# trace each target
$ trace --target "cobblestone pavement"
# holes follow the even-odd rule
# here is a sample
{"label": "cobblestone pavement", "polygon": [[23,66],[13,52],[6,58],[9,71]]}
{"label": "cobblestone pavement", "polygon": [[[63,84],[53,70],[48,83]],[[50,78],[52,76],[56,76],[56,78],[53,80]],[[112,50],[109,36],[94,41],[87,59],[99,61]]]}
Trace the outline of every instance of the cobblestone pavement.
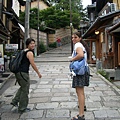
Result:
{"label": "cobblestone pavement", "polygon": [[[78,114],[78,104],[77,97],[75,91],[75,89],[71,88],[71,85],[72,81],[70,77],[69,68],[68,56],[70,56],[70,45],[64,45],[61,50],[58,48],[47,52],[38,56],[35,60],[36,63],[43,76],[40,80],[37,75],[33,70],[34,69],[30,68],[30,72],[31,84],[29,98],[29,103],[28,107],[32,109],[30,110],[32,111],[21,114],[18,114],[16,110],[18,109],[10,105],[11,100],[19,86],[18,85],[14,85],[8,88],[0,97],[3,102],[3,103],[0,107],[0,120],[69,120],[74,116]],[[85,112],[85,116],[86,120],[120,120],[120,91],[117,87],[110,83],[105,79],[103,77],[96,73],[95,69],[92,68],[94,67],[90,67],[92,76],[90,80],[90,85],[89,87],[85,87],[87,112]]]}

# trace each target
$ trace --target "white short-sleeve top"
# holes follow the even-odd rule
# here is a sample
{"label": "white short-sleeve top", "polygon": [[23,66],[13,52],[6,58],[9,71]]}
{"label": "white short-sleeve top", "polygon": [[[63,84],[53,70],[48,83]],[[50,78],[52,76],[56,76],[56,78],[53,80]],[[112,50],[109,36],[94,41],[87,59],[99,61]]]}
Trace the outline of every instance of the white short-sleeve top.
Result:
{"label": "white short-sleeve top", "polygon": [[74,51],[73,50],[72,56],[73,58],[74,52],[75,51],[76,53],[76,49],[79,47],[82,48],[83,52],[85,52],[84,55],[86,62],[87,60],[87,53],[85,47],[81,44],[83,43],[77,42],[74,46]]}

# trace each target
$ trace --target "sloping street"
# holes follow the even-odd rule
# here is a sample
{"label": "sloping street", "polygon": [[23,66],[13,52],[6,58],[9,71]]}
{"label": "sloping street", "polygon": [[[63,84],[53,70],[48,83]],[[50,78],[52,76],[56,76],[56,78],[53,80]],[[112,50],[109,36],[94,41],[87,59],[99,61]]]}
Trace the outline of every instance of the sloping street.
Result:
{"label": "sloping street", "polygon": [[[2,103],[0,107],[0,120],[70,120],[74,115],[75,117],[78,113],[78,104],[75,89],[71,88],[72,80],[70,76],[69,65],[69,61],[68,57],[71,55],[71,51],[70,44],[66,44],[68,45],[62,46],[62,49],[58,48],[46,52],[35,58],[36,65],[37,65],[42,75],[42,79],[39,79],[37,75],[32,68],[30,68],[30,72],[31,84],[29,98],[29,103],[28,107],[32,109],[30,110],[32,111],[21,114],[17,113],[17,108],[13,107],[10,103],[17,90],[19,86],[18,85],[14,85],[14,82],[13,83],[12,85],[8,87],[0,97]],[[119,89],[114,85],[100,75],[96,73],[96,69],[91,64],[90,66],[90,70],[93,77],[90,78],[90,86],[85,88],[86,99],[86,103],[87,111],[85,112],[85,116],[86,120],[120,120],[120,89]],[[15,77],[13,76],[14,77],[7,79],[13,79],[13,81],[15,81]]]}

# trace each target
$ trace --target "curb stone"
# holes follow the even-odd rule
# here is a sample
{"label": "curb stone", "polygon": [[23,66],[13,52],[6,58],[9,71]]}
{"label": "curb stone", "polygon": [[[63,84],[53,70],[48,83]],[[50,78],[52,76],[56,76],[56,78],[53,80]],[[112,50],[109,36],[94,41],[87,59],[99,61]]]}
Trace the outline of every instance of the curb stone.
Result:
{"label": "curb stone", "polygon": [[[116,88],[118,87],[113,84],[100,74],[96,72],[97,75],[108,84],[119,93],[120,93],[120,89],[118,88]],[[94,71],[93,68],[90,67],[91,70]]]}
{"label": "curb stone", "polygon": [[100,77],[108,84],[114,89],[118,92],[120,92],[120,89],[118,88],[113,84],[106,79],[101,75],[98,73],[96,74]]}
{"label": "curb stone", "polygon": [[5,77],[4,82],[1,83],[0,88],[1,90],[2,87],[13,74],[14,73],[10,73],[10,74],[6,79]]}

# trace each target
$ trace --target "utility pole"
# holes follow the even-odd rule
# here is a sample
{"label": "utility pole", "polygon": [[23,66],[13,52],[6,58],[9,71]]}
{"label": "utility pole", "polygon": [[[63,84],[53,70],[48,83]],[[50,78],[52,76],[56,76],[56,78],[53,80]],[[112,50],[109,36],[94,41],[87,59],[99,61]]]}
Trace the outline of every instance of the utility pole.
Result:
{"label": "utility pole", "polygon": [[40,53],[40,50],[39,46],[40,48],[39,43],[39,0],[38,1],[38,17],[37,21],[38,19],[37,30],[37,57]]}
{"label": "utility pole", "polygon": [[73,48],[72,35],[72,13],[71,4],[71,0],[69,0],[70,8],[70,25],[71,37],[71,54],[73,52]]}
{"label": "utility pole", "polygon": [[29,18],[30,4],[31,0],[26,0],[25,14],[25,31],[24,44],[24,49],[26,47],[25,43],[27,38],[29,38]]}
{"label": "utility pole", "polygon": [[80,20],[80,25],[81,31],[81,35],[82,37],[83,33],[84,21],[82,20]]}

